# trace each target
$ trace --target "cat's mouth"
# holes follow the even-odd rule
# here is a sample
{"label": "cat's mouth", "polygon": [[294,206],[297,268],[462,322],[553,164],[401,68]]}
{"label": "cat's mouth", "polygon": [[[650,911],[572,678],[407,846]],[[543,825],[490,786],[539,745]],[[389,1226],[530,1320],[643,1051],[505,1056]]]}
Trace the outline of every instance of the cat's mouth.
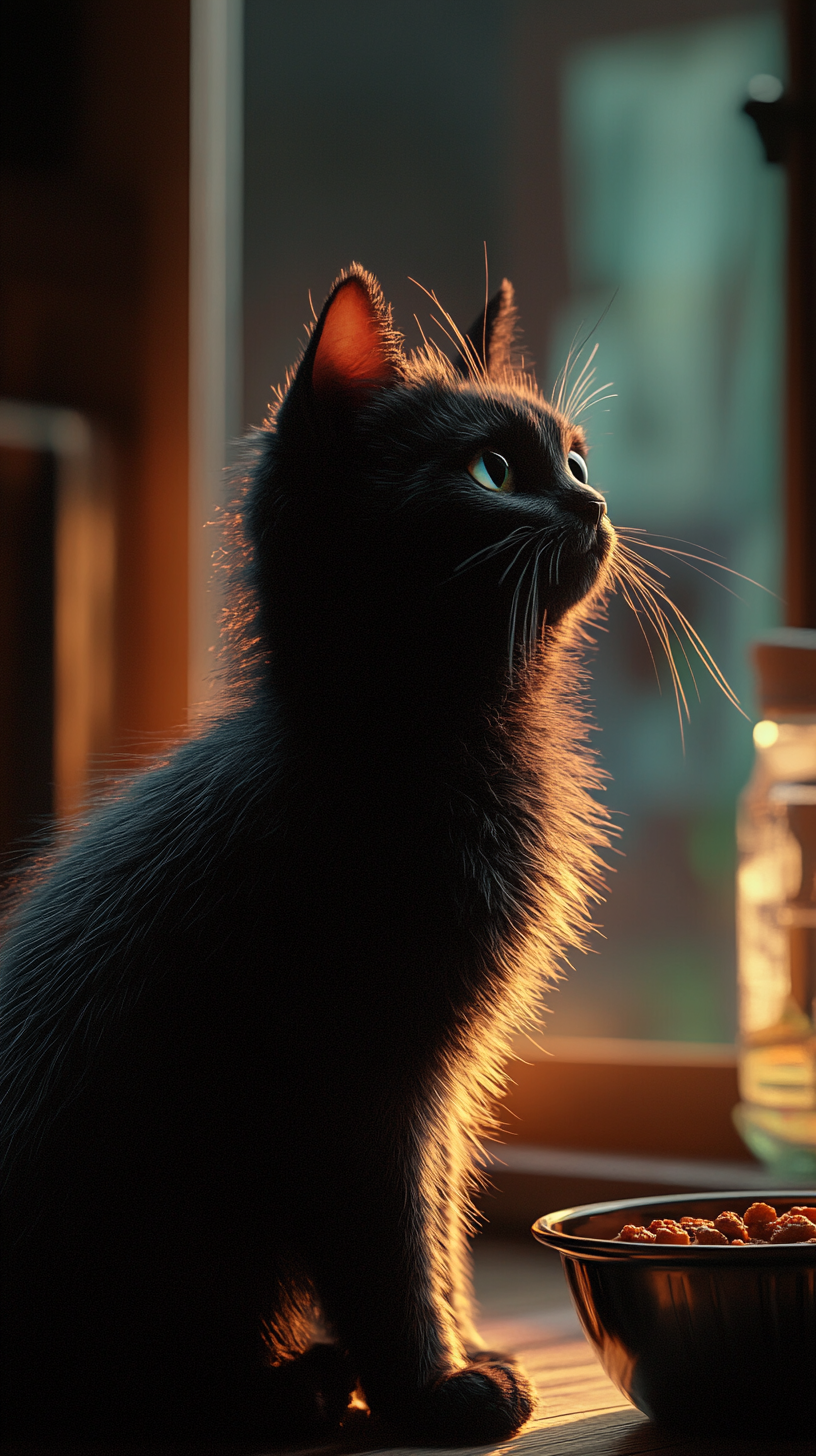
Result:
{"label": "cat's mouth", "polygon": [[603,514],[599,514],[596,524],[582,523],[574,538],[572,554],[580,556],[594,555],[600,564],[605,562],[613,550],[616,537],[614,530],[604,508]]}
{"label": "cat's mouth", "polygon": [[605,515],[602,521],[595,530],[586,549],[595,553],[599,560],[603,562],[607,560],[613,552],[616,540],[616,535],[609,518]]}
{"label": "cat's mouth", "polygon": [[554,523],[530,550],[521,553],[513,574],[515,578],[510,606],[508,639],[510,661],[527,660],[545,622],[552,626],[559,622],[571,611],[597,594],[608,577],[616,536],[604,508],[595,521],[581,520],[571,511],[562,515],[560,527]]}
{"label": "cat's mouth", "polygon": [[581,554],[595,554],[601,559],[605,558],[609,548],[605,532],[602,536],[603,527],[599,526],[593,530],[583,532],[579,548]]}
{"label": "cat's mouth", "polygon": [[562,550],[556,552],[553,586],[550,596],[550,621],[559,618],[581,601],[594,594],[607,576],[615,546],[616,534],[604,509],[595,523],[584,521],[574,523],[572,530],[565,532]]}

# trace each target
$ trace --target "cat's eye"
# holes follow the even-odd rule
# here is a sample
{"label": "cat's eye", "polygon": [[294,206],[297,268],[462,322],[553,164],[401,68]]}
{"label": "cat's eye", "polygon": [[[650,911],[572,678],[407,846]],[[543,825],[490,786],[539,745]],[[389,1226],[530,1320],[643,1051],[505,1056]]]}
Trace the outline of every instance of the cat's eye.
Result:
{"label": "cat's eye", "polygon": [[512,481],[512,474],[507,460],[498,453],[491,451],[485,451],[470,462],[468,470],[473,479],[483,486],[489,489],[499,491],[508,489]]}
{"label": "cat's eye", "polygon": [[572,474],[582,485],[588,485],[588,469],[586,461],[580,453],[572,449],[568,455],[568,466]]}

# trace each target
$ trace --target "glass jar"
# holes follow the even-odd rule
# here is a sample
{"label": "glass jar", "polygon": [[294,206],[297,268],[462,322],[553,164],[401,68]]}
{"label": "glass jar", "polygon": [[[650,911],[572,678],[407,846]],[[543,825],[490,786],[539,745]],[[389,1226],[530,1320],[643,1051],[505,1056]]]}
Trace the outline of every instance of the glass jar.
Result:
{"label": "glass jar", "polygon": [[740,1133],[752,1152],[779,1174],[816,1175],[816,845],[816,630],[780,629],[754,645],[763,718],[754,728],[755,766],[738,808],[737,926],[739,993],[739,1080],[741,1101],[734,1114]]}

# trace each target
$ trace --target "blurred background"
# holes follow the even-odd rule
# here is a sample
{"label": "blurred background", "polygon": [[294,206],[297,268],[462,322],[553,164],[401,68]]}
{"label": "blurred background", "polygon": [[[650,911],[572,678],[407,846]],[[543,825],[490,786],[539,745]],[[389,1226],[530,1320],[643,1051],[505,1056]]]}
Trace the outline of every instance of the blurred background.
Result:
{"label": "blurred background", "polygon": [[259,422],[306,338],[305,325],[341,268],[356,259],[377,274],[410,347],[428,325],[429,303],[412,278],[434,292],[463,327],[482,306],[485,243],[493,287],[507,274],[516,288],[526,352],[548,394],[574,342],[592,333],[600,397],[585,410],[592,482],[607,495],[613,521],[645,530],[658,545],[704,554],[763,585],[652,553],[671,574],[670,592],[701,634],[746,709],[743,719],[702,671],[682,740],[671,684],[623,602],[614,601],[592,665],[598,748],[610,777],[607,798],[622,829],[602,934],[547,1003],[557,1036],[728,1045],[734,1041],[734,798],[748,774],[754,706],[745,645],[763,628],[785,620],[810,625],[805,597],[785,585],[785,474],[792,429],[785,394],[786,167],[769,164],[745,100],[773,103],[799,61],[795,43],[806,7],[759,0],[539,0],[191,0],[10,0],[3,6],[0,183],[0,842],[9,868],[51,812],[75,813],[88,783],[172,741],[215,689],[216,588],[210,580],[222,467],[236,436]]}

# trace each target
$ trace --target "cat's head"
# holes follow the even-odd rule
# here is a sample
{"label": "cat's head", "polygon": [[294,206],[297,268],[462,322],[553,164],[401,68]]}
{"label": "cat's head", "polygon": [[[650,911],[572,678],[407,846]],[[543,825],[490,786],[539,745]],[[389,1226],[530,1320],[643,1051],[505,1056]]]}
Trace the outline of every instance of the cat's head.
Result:
{"label": "cat's head", "polygon": [[274,642],[307,625],[341,643],[355,633],[387,645],[436,639],[441,656],[482,654],[511,675],[532,657],[547,633],[575,615],[605,582],[615,540],[603,499],[589,484],[584,434],[542,396],[531,376],[513,365],[513,291],[506,281],[468,332],[454,337],[459,356],[453,364],[433,346],[406,355],[375,280],[356,265],[334,285],[271,424],[249,505],[264,634]]}

